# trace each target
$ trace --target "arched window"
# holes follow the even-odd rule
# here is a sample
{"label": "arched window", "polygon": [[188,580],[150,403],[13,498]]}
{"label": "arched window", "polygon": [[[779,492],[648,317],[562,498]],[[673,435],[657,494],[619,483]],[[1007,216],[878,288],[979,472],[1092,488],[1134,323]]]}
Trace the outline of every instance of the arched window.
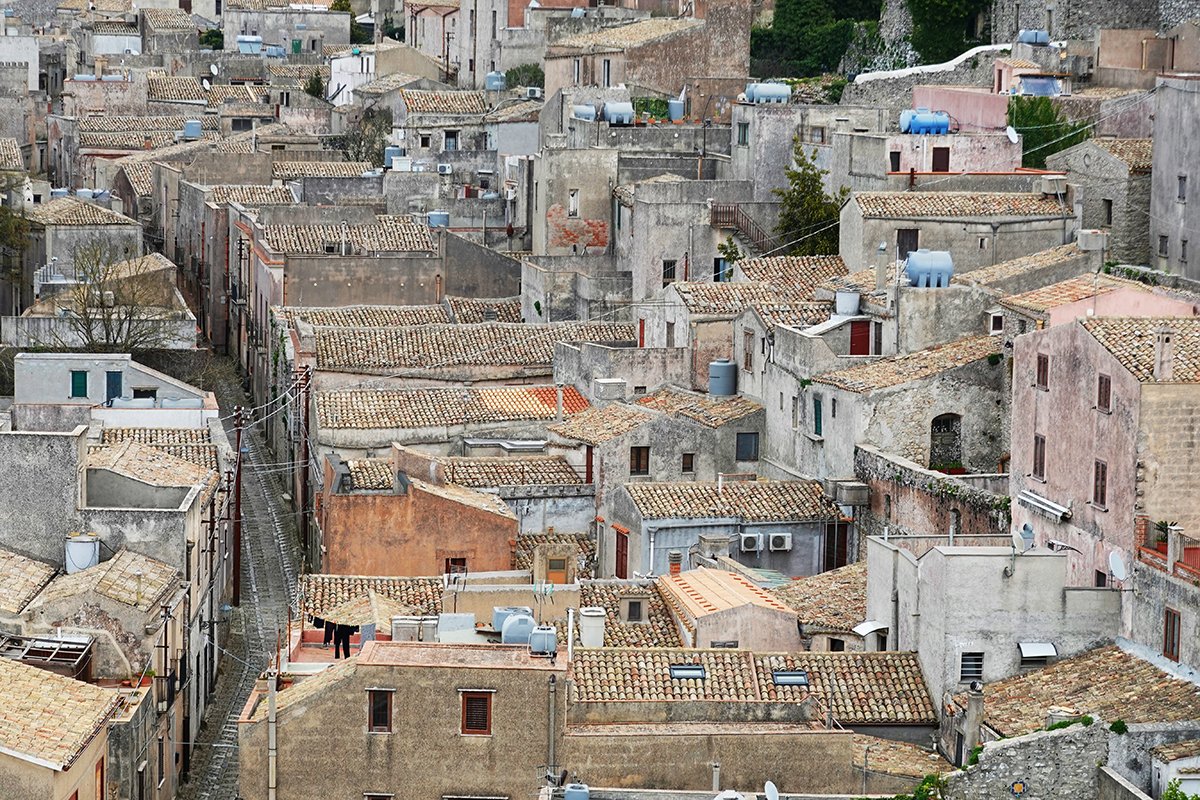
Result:
{"label": "arched window", "polygon": [[929,463],[930,469],[938,469],[945,470],[961,467],[962,456],[961,445],[961,416],[956,414],[943,414],[933,419],[931,425],[931,442]]}

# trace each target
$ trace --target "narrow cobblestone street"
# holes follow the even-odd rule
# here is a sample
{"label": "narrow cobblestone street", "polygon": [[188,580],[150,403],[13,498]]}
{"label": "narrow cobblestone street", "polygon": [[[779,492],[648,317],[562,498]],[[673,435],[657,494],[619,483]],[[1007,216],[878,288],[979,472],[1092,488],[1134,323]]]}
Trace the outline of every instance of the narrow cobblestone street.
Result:
{"label": "narrow cobblestone street", "polygon": [[[238,787],[237,719],[280,634],[286,633],[288,606],[294,602],[300,557],[295,516],[283,499],[283,472],[262,466],[272,460],[267,457],[259,431],[251,427],[243,440],[243,545],[241,607],[233,609],[228,640],[213,700],[207,711],[194,753],[189,782],[180,788],[179,800],[237,800]],[[217,392],[230,443],[237,441],[232,416],[235,404],[247,402],[236,384],[218,388]]]}

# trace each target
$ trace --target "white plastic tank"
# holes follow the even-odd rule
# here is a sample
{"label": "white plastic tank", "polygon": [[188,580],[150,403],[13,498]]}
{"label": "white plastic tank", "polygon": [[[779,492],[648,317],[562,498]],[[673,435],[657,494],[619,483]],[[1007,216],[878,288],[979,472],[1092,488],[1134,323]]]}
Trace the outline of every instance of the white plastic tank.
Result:
{"label": "white plastic tank", "polygon": [[729,359],[721,359],[710,362],[709,367],[709,393],[713,396],[733,396],[736,392],[737,363]]}
{"label": "white plastic tank", "polygon": [[668,100],[668,113],[669,119],[673,122],[682,120],[684,115],[684,101],[675,98]]}
{"label": "white plastic tank", "polygon": [[532,616],[525,614],[513,614],[504,621],[501,632],[501,644],[520,644],[525,645],[529,643],[531,634],[537,626],[536,622]]}
{"label": "white plastic tank", "polygon": [[571,116],[575,118],[590,121],[595,120],[596,116],[596,108],[594,104],[580,104],[572,106]]}
{"label": "white plastic tank", "polygon": [[911,286],[932,288],[939,287],[948,287],[953,273],[953,264],[951,254],[946,251],[931,251],[927,249],[920,249],[909,253],[905,271]]}
{"label": "white plastic tank", "polygon": [[585,607],[580,610],[579,626],[581,646],[585,648],[598,648],[603,647],[605,626],[607,613],[603,607]]}
{"label": "white plastic tank", "polygon": [[563,800],[589,800],[590,796],[590,792],[589,787],[585,784],[576,784],[572,783],[565,786],[564,791],[564,796]]}
{"label": "white plastic tank", "polygon": [[486,74],[485,79],[485,89],[488,91],[503,91],[506,87],[506,77],[504,73],[497,71],[493,71]]}
{"label": "white plastic tank", "polygon": [[494,630],[498,632],[502,631],[505,621],[512,615],[522,614],[532,616],[532,609],[529,607],[493,607],[492,620],[492,626]]}
{"label": "white plastic tank", "polygon": [[398,157],[403,156],[404,152],[403,148],[396,146],[385,147],[384,156],[384,165],[389,169],[393,167],[394,159]]}
{"label": "white plastic tank", "polygon": [[860,296],[858,292],[843,290],[839,290],[835,292],[835,304],[836,314],[843,316],[849,316],[858,314]]}
{"label": "white plastic tank", "polygon": [[202,137],[201,125],[201,121],[197,119],[190,119],[185,121],[184,128],[184,134],[186,138],[193,139],[198,139]]}
{"label": "white plastic tank", "polygon": [[634,111],[633,104],[629,102],[620,101],[606,102],[604,108],[604,118],[611,125],[630,125],[633,123]]}
{"label": "white plastic tank", "polygon": [[557,653],[557,632],[555,626],[545,625],[539,625],[532,630],[529,636],[529,648],[532,655],[551,655]]}
{"label": "white plastic tank", "polygon": [[90,199],[93,197],[93,193],[92,189],[88,188],[77,188],[76,193],[77,197],[86,199]]}
{"label": "white plastic tank", "polygon": [[97,534],[72,532],[65,539],[65,564],[67,575],[99,564],[100,541]]}

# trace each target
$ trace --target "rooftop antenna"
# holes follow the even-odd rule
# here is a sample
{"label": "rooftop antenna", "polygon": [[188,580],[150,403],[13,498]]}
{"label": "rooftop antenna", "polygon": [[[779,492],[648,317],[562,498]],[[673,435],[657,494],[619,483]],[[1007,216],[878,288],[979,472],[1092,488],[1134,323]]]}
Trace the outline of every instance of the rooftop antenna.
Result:
{"label": "rooftop antenna", "polygon": [[1006,135],[1009,141],[1014,144],[1018,143],[1019,138],[1017,132],[1013,126],[1008,126],[1006,129]]}
{"label": "rooftop antenna", "polygon": [[[1004,569],[1004,577],[1011,577],[1015,571],[1015,561],[1018,554],[1023,554],[1026,550],[1026,540],[1021,531],[1014,531],[1011,536],[1012,558],[1010,565]],[[1027,523],[1026,527],[1029,527]]]}
{"label": "rooftop antenna", "polygon": [[1114,551],[1110,553],[1108,558],[1110,570],[1110,584],[1113,580],[1123,582],[1128,576],[1127,569],[1125,564],[1119,553]]}
{"label": "rooftop antenna", "polygon": [[779,792],[776,786],[772,781],[768,780],[765,784],[764,789],[764,793],[766,797],[766,800],[779,800]]}

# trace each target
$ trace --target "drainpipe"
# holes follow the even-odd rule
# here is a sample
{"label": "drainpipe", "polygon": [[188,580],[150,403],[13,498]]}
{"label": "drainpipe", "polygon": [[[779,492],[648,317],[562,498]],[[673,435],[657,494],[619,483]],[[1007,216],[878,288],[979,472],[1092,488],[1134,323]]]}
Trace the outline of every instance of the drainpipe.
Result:
{"label": "drainpipe", "polygon": [[655,540],[656,528],[648,528],[649,540],[649,562],[647,574],[647,577],[654,577],[654,560]]}
{"label": "drainpipe", "polygon": [[568,663],[573,662],[573,644],[575,624],[575,610],[573,606],[568,609],[568,637],[567,641]]}
{"label": "drainpipe", "polygon": [[996,249],[998,228],[999,228],[999,223],[994,222],[991,223],[992,235],[992,257],[991,262],[994,266],[997,262],[997,253]]}
{"label": "drainpipe", "polygon": [[712,762],[712,792],[720,792],[720,764],[717,762]]}
{"label": "drainpipe", "polygon": [[268,669],[267,673],[268,687],[268,800],[276,800],[277,782],[277,740],[276,736],[277,676],[275,669]]}
{"label": "drainpipe", "polygon": [[549,723],[547,773],[548,776],[555,765],[555,715],[556,693],[556,675],[551,674],[549,681],[549,706],[548,717]]}

